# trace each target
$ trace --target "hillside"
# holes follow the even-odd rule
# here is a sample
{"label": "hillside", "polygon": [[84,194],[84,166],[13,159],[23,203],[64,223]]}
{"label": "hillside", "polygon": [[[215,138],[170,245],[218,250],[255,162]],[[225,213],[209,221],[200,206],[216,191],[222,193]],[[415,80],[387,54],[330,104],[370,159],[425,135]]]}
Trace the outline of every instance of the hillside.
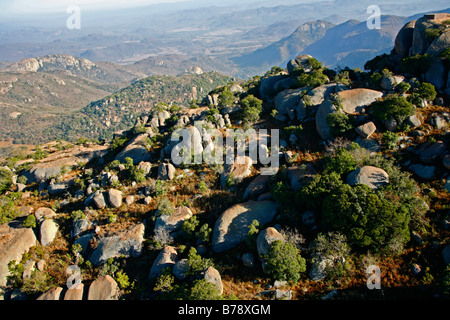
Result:
{"label": "hillside", "polygon": [[[279,317],[292,304],[276,303],[271,300],[315,301],[313,308],[335,306],[322,300],[394,301],[429,300],[446,308],[450,297],[450,80],[450,14],[427,14],[402,26],[390,51],[364,63],[365,69],[332,70],[310,55],[292,56],[283,68],[272,68],[263,75],[241,83],[215,72],[168,76],[150,76],[89,105],[53,127],[52,136],[63,139],[41,145],[31,152],[4,159],[0,172],[0,296],[7,300],[133,300],[172,301],[164,313],[176,317],[178,302],[186,306],[193,300],[224,300],[227,305],[238,299],[270,303],[272,315]],[[347,30],[358,30],[358,23],[349,21]]]}
{"label": "hillside", "polygon": [[298,54],[308,54],[314,56],[320,61],[333,68],[338,66],[343,67],[356,68],[363,68],[365,62],[378,55],[389,52],[393,47],[395,38],[398,32],[404,24],[405,18],[396,16],[381,16],[381,29],[376,29],[372,30],[368,29],[365,21],[361,22],[354,20],[350,20],[346,22],[328,30],[324,37],[304,49]]}
{"label": "hillside", "polygon": [[0,139],[14,139],[15,143],[32,143],[37,144],[49,141],[54,137],[44,135],[44,130],[72,113],[77,111],[90,102],[108,95],[113,91],[111,87],[63,72],[53,72],[25,73],[10,73],[0,72]]}
{"label": "hillside", "polygon": [[285,65],[287,60],[301,52],[308,46],[324,37],[327,30],[334,25],[325,21],[316,21],[314,22],[307,22],[299,27],[290,35],[262,49],[257,50],[252,53],[234,58],[233,62],[237,63],[243,71],[250,73],[252,72],[258,74],[276,65]]}
{"label": "hillside", "polygon": [[79,58],[68,55],[56,54],[58,55],[51,55],[35,58],[28,58],[14,63],[5,68],[0,70],[0,72],[13,73],[47,72],[62,71],[70,75],[77,76],[103,84],[112,84],[119,85],[124,83],[128,83],[139,78],[145,77],[145,74],[138,72],[133,73],[126,69],[112,63],[103,62],[95,63],[89,60],[83,58]]}
{"label": "hillside", "polygon": [[111,139],[114,132],[127,129],[134,124],[137,118],[143,114],[151,112],[157,105],[169,103],[185,108],[189,106],[192,100],[201,101],[210,91],[218,86],[227,84],[233,78],[214,72],[198,74],[187,74],[176,77],[168,76],[151,76],[138,81],[131,85],[101,99],[90,103],[78,112],[61,121],[45,132],[50,136],[58,137],[62,139],[74,141],[81,137],[93,139]]}

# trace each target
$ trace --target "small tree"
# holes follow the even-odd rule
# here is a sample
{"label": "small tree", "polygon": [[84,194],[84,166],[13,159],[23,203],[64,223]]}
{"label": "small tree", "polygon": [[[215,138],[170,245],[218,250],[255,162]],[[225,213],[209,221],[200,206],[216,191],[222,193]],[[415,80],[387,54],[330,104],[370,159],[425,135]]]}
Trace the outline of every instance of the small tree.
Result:
{"label": "small tree", "polygon": [[413,104],[409,102],[406,98],[401,96],[390,95],[385,99],[381,101],[376,101],[371,104],[371,109],[373,114],[377,119],[382,120],[395,119],[399,125],[409,116],[414,114],[414,108]]}
{"label": "small tree", "polygon": [[217,286],[212,283],[208,282],[204,279],[200,279],[202,280],[198,280],[194,281],[193,285],[190,290],[189,296],[189,300],[219,300],[220,298],[219,291],[217,287]]}
{"label": "small tree", "polygon": [[244,121],[249,123],[258,121],[260,119],[260,115],[262,111],[262,100],[261,100],[257,98],[252,95],[248,95],[248,96],[241,100],[240,104],[242,108],[242,118]]}
{"label": "small tree", "polygon": [[272,243],[267,256],[267,261],[265,269],[267,273],[277,280],[286,280],[296,282],[298,281],[302,273],[306,271],[306,261],[300,254],[298,248],[294,244],[277,240]]}
{"label": "small tree", "polygon": [[437,93],[433,84],[424,82],[420,84],[420,85],[418,88],[418,92],[421,97],[422,98],[427,100],[428,101],[432,101],[436,98],[437,94]]}

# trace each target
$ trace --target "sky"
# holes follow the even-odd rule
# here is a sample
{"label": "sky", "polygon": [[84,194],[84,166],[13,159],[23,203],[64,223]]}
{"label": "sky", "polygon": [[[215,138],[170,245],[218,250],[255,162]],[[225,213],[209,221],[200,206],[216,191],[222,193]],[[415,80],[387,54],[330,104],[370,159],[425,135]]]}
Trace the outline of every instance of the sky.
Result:
{"label": "sky", "polygon": [[19,14],[42,13],[48,13],[65,12],[68,7],[75,5],[82,7],[84,9],[116,9],[126,7],[132,7],[164,3],[169,3],[184,2],[189,0],[0,0],[0,10],[4,13]]}

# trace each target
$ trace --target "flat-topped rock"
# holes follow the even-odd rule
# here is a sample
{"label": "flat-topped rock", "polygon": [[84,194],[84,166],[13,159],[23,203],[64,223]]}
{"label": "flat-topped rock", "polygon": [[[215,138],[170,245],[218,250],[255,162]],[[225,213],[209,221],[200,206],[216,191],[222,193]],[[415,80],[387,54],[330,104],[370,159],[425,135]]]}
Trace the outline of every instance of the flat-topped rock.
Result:
{"label": "flat-topped rock", "polygon": [[348,114],[354,114],[363,112],[365,107],[366,107],[377,100],[383,96],[383,92],[378,91],[369,89],[361,88],[357,88],[359,89],[354,89],[342,91],[337,93],[337,97],[342,101],[342,107],[344,112]]}
{"label": "flat-topped rock", "polygon": [[129,257],[137,257],[142,253],[143,247],[145,227],[143,223],[139,223],[129,228],[118,232],[109,236],[104,237],[99,240],[97,246],[90,256],[89,259],[93,265],[98,266],[104,264],[110,258],[114,258],[122,256]]}
{"label": "flat-topped rock", "polygon": [[248,229],[253,220],[257,220],[261,226],[273,220],[277,212],[277,203],[270,201],[259,201],[255,202],[251,201],[235,205],[223,212],[216,222],[213,232],[212,241],[212,247],[215,252],[222,252],[232,248],[244,241],[245,241],[248,231]]}
{"label": "flat-topped rock", "polygon": [[157,217],[155,224],[154,230],[163,229],[168,232],[171,233],[180,229],[182,225],[185,220],[189,220],[193,215],[191,210],[188,207],[182,206],[177,208],[176,208],[173,214],[167,215],[169,214],[162,214]]}

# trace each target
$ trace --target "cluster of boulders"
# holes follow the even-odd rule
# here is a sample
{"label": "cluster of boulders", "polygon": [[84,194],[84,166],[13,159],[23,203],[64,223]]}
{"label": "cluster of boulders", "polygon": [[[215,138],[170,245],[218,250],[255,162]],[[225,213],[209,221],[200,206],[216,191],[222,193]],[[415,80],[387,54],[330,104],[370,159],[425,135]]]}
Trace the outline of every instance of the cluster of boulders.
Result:
{"label": "cluster of boulders", "polygon": [[448,75],[450,71],[446,65],[444,60],[440,55],[444,50],[450,48],[450,29],[446,28],[440,32],[436,38],[430,37],[426,31],[437,29],[439,25],[445,25],[441,23],[450,19],[450,14],[446,13],[440,13],[434,14],[427,14],[420,18],[409,22],[400,30],[395,40],[395,44],[394,51],[402,58],[410,56],[427,54],[434,57],[433,61],[426,73],[424,80],[433,84],[440,91],[450,95],[450,78]]}

